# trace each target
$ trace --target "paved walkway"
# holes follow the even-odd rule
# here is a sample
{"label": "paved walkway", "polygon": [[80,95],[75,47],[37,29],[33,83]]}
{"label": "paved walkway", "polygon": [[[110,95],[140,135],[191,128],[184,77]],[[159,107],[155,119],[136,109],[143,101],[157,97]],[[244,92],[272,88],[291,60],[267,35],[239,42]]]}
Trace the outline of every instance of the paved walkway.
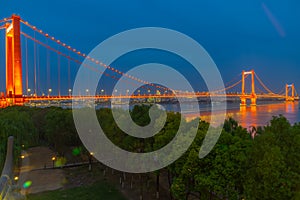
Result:
{"label": "paved walkway", "polygon": [[[19,179],[18,183],[21,189],[21,194],[37,193],[51,190],[55,190],[59,189],[63,187],[63,181],[65,177],[62,169],[43,169],[45,166],[50,167],[53,165],[52,158],[55,154],[49,148],[45,147],[34,147],[22,152],[24,159],[22,159],[22,163],[20,168],[20,172]],[[25,182],[29,183],[31,180],[31,184],[29,188],[24,188],[23,186]]]}
{"label": "paved walkway", "polygon": [[[85,173],[89,170],[87,166],[85,171],[80,168],[71,168],[67,170],[59,169],[52,169],[53,164],[52,157],[56,154],[46,147],[34,147],[22,152],[23,157],[20,169],[20,174],[18,183],[23,195],[37,193],[46,191],[62,189],[69,185],[71,187],[77,187],[81,185],[88,185],[98,180],[106,180],[117,187],[116,188],[120,190],[127,199],[132,200],[139,200],[141,182],[139,174],[128,174],[123,188],[120,183],[120,172],[107,168],[105,178],[103,175],[104,166],[98,163],[96,168],[94,163],[94,170],[89,173]],[[147,183],[145,175],[142,180],[144,200],[151,200],[156,199],[155,184],[155,178],[152,174],[152,180],[149,182],[151,187],[147,188]],[[167,187],[160,186],[160,199],[170,199]],[[161,183],[166,185],[166,175],[161,175]],[[23,184],[29,181],[32,183],[29,188],[24,188]],[[68,179],[68,184],[63,186],[63,183]],[[130,185],[131,179],[134,181],[132,183],[133,187],[132,189]],[[44,169],[45,166],[51,169]]]}

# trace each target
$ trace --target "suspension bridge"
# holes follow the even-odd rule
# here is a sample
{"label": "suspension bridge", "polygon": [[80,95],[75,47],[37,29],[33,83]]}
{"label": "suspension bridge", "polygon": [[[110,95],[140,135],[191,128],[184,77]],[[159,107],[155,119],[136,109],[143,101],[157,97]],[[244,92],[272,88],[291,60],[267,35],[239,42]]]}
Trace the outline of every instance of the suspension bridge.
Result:
{"label": "suspension bridge", "polygon": [[[5,76],[5,91],[1,92],[0,99],[0,107],[5,107],[15,105],[22,105],[32,101],[54,101],[78,99],[92,99],[90,100],[104,99],[108,100],[112,98],[129,99],[166,98],[164,99],[197,97],[198,98],[208,98],[212,96],[234,98],[240,99],[240,106],[246,106],[248,99],[253,107],[257,104],[257,99],[271,99],[287,101],[292,101],[299,100],[294,84],[286,84],[281,91],[275,92],[267,87],[254,70],[248,71],[244,71],[238,76],[236,81],[232,81],[225,85],[225,88],[217,89],[213,91],[193,92],[183,91],[166,88],[162,86],[148,82],[123,72],[119,69],[108,65],[98,60],[87,55],[45,32],[16,15],[12,15],[11,17],[0,20],[0,29],[3,33],[5,51]],[[105,76],[115,80],[120,80],[120,77],[126,77],[126,84],[135,84],[138,82],[143,84],[142,90],[139,90],[129,96],[129,91],[124,94],[114,94],[108,95],[104,93],[104,89],[100,89],[99,94],[94,95],[90,94],[88,88],[80,95],[72,95],[72,86],[74,82],[74,73],[85,59],[94,64],[93,66],[87,65],[83,65],[95,73],[104,74]],[[250,81],[246,81],[248,77],[252,77]],[[250,87],[251,92],[245,91]]]}

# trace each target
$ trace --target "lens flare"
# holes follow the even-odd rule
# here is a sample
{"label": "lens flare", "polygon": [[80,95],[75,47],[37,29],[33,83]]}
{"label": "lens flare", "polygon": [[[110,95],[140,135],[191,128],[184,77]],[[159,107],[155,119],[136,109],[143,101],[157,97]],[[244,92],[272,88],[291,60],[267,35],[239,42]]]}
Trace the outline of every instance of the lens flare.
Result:
{"label": "lens flare", "polygon": [[286,35],[285,31],[282,26],[271,11],[266,5],[265,3],[262,3],[262,7],[265,13],[272,24],[278,33],[281,37],[285,37]]}
{"label": "lens flare", "polygon": [[26,181],[23,185],[23,188],[26,189],[27,189],[32,185],[32,181],[28,180],[30,181]]}
{"label": "lens flare", "polygon": [[79,147],[77,147],[73,149],[72,153],[74,156],[78,156],[81,152],[81,148]]}

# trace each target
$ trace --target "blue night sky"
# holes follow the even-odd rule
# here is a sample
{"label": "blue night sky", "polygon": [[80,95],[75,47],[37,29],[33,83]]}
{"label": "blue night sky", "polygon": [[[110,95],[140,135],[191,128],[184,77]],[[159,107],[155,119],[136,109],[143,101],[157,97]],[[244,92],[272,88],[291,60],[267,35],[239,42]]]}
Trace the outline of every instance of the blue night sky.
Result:
{"label": "blue night sky", "polygon": [[[222,0],[192,0],[188,1],[170,0],[153,0],[149,1],[139,0],[124,1],[120,0],[72,0],[11,0],[7,1],[1,1],[0,18],[8,17],[13,13],[19,14],[25,20],[83,52],[89,53],[94,47],[107,38],[122,31],[134,28],[152,26],[170,28],[188,35],[200,43],[208,52],[214,60],[223,77],[225,83],[236,77],[243,69],[247,70],[254,69],[267,85],[276,92],[283,88],[286,83],[295,83],[299,94],[300,82],[300,11],[300,1],[296,0],[281,1],[277,0],[251,0],[247,1],[235,0],[226,1]],[[4,68],[2,60],[0,68],[2,80]],[[1,91],[5,87],[1,86]]]}

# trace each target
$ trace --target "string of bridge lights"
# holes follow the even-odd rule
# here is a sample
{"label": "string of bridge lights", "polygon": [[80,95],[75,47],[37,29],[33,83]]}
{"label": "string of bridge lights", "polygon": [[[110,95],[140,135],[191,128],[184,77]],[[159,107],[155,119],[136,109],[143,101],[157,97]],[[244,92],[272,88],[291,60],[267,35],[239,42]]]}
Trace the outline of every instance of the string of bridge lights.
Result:
{"label": "string of bridge lights", "polygon": [[[28,21],[25,21],[22,19],[19,21],[34,31],[35,31],[59,45],[72,52],[98,65],[116,73],[126,77],[132,80],[139,82],[148,86],[154,87],[166,91],[164,92],[170,91],[174,93],[185,93],[186,91],[175,90],[165,87],[140,79],[136,77],[123,72],[106,64],[83,53],[50,35],[50,34],[46,33],[40,29],[39,29],[35,26],[31,25]],[[69,55],[65,54],[38,40],[23,32],[21,32],[21,34],[35,42],[56,53],[78,64],[82,64],[82,62],[74,58]],[[84,67],[86,67],[96,72],[112,78],[116,80],[120,80],[121,79],[116,76],[114,76],[109,74],[91,66],[84,64]],[[239,81],[225,88],[212,91],[209,92],[211,93],[218,93],[232,88],[239,84],[241,81],[240,79]],[[255,73],[256,78],[266,91],[267,91],[271,94],[276,94],[270,90]],[[11,18],[5,18],[1,20],[0,19],[0,23],[11,21]],[[125,81],[136,86],[138,84],[131,83],[133,82]],[[142,88],[146,88],[143,85]]]}
{"label": "string of bridge lights", "polygon": [[[169,91],[177,93],[183,91],[177,90],[175,90],[165,87],[155,84],[151,83],[152,82],[145,81],[136,77],[123,72],[106,64],[83,53],[74,48],[59,40],[47,33],[46,33],[40,29],[39,29],[35,26],[31,25],[28,21],[24,21],[23,19],[19,20],[25,25],[47,38],[51,40],[59,45],[72,52],[100,66],[110,70],[121,75],[133,80],[149,86],[150,86],[166,91],[164,92]],[[63,54],[63,53],[56,50],[55,51],[55,52],[61,55]],[[74,61],[70,56],[63,56]],[[81,65],[82,62],[79,61]],[[33,39],[35,38],[31,38],[29,39]],[[52,47],[52,51],[54,50]]]}
{"label": "string of bridge lights", "polygon": [[[84,64],[80,61],[66,54],[61,52],[42,42],[23,32],[21,32],[22,35],[29,39],[46,48],[74,62],[81,65],[82,63],[83,65],[83,66],[96,72],[104,75],[111,78],[116,80],[120,80],[121,79],[117,77],[109,74],[105,72],[86,64]],[[121,80],[124,81],[135,86],[137,86],[137,84],[130,82],[126,80]],[[144,87],[146,86],[141,86],[141,88],[148,89]]]}

